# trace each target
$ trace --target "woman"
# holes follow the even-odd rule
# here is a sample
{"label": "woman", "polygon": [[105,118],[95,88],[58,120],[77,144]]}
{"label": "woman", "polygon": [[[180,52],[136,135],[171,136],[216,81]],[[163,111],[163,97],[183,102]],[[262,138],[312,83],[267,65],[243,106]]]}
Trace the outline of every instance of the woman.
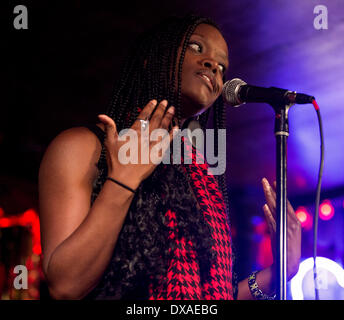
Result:
{"label": "woman", "polygon": [[[227,211],[228,205],[224,175],[217,177],[206,174],[207,165],[188,164],[121,163],[118,152],[125,142],[120,141],[118,133],[123,129],[130,128],[140,137],[142,130],[166,129],[170,133],[164,138],[171,142],[177,129],[185,127],[190,119],[197,116],[202,127],[206,125],[211,105],[214,110],[214,129],[225,128],[225,110],[220,97],[228,64],[228,51],[226,42],[217,26],[209,19],[189,15],[183,18],[171,18],[152,29],[136,41],[124,66],[111,104],[106,115],[100,115],[98,126],[73,128],[63,132],[52,141],[43,158],[39,174],[40,207],[44,271],[52,297],[58,299],[237,299],[270,298],[274,292],[274,265],[236,284]],[[300,255],[300,226],[290,205],[289,208],[288,278],[297,272]],[[265,179],[263,185],[267,203],[264,208],[273,239],[275,230],[275,193]],[[183,139],[193,159],[192,145]],[[145,146],[150,152],[157,142],[151,142]]]}

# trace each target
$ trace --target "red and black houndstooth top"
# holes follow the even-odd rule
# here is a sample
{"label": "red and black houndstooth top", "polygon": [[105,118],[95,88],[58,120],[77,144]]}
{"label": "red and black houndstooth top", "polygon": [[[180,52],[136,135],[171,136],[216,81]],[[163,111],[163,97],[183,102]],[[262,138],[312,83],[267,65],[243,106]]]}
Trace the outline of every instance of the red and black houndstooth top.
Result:
{"label": "red and black houndstooth top", "polygon": [[[214,242],[213,249],[216,253],[214,262],[210,270],[210,279],[201,285],[199,266],[196,257],[196,253],[192,243],[178,234],[178,229],[172,228],[169,235],[170,239],[175,239],[176,244],[173,256],[169,264],[167,275],[167,279],[165,279],[165,291],[160,284],[156,287],[149,286],[149,300],[232,300],[234,296],[232,280],[233,269],[231,236],[230,231],[228,217],[226,213],[225,203],[217,182],[214,176],[208,174],[208,165],[201,155],[189,142],[185,141],[187,157],[192,157],[192,164],[184,164],[183,168],[190,178],[190,183],[199,204],[201,211],[204,215],[205,220],[209,225]],[[176,213],[169,210],[165,214],[168,226],[173,227],[177,224],[176,219]],[[95,125],[91,130],[103,141],[98,127],[94,130]],[[204,164],[196,164],[196,156],[204,160]],[[186,162],[186,158],[182,163]],[[196,259],[189,259],[193,257]]]}

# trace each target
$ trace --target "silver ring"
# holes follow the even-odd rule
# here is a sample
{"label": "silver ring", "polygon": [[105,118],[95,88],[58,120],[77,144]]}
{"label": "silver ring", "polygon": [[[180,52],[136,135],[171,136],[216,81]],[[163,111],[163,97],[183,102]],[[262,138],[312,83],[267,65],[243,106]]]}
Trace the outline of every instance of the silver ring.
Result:
{"label": "silver ring", "polygon": [[148,125],[149,121],[148,120],[140,119],[140,118],[136,120],[140,120],[141,124],[141,128],[145,130]]}

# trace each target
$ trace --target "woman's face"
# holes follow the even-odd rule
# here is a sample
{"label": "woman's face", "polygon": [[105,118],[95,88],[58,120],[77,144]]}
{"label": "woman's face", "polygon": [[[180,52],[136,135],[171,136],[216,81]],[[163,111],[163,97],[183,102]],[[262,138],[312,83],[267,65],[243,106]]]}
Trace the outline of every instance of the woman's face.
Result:
{"label": "woman's face", "polygon": [[[207,24],[199,24],[196,28],[189,41],[186,51],[182,69],[182,84],[181,88],[182,100],[182,108],[181,113],[184,120],[188,118],[202,113],[212,105],[222,92],[224,71],[228,68],[228,51],[227,44],[222,35],[215,27]],[[180,55],[181,47],[178,51]]]}

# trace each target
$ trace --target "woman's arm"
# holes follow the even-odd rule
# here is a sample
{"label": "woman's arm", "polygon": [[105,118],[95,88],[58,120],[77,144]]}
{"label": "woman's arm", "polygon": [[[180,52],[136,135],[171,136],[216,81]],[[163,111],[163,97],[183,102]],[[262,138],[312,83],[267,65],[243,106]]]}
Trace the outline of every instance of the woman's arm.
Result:
{"label": "woman's arm", "polygon": [[95,287],[110,260],[111,256],[128,209],[133,197],[131,192],[109,181],[105,183],[99,195],[90,209],[90,200],[92,189],[92,182],[96,176],[97,170],[95,165],[100,155],[101,146],[98,140],[87,128],[75,128],[62,133],[52,142],[43,158],[39,174],[40,215],[44,258],[43,267],[52,297],[59,299],[80,299]]}
{"label": "woman's arm", "polygon": [[[289,201],[287,201],[287,241],[287,279],[289,280],[297,274],[301,255],[301,225]],[[264,192],[267,203],[263,207],[263,209],[270,233],[274,262],[276,259],[275,255],[276,241],[276,195],[275,184],[273,189],[265,177],[262,182]],[[260,290],[264,293],[271,296],[276,292],[276,268],[274,263],[272,266],[257,273],[256,281]],[[253,298],[248,286],[248,278],[239,283],[238,288],[238,299],[253,299]]]}
{"label": "woman's arm", "polygon": [[[272,297],[275,293],[275,279],[276,279],[275,275],[275,271],[273,267],[269,267],[265,269],[264,269],[257,273],[256,280],[258,286],[262,292]],[[238,283],[238,295],[237,299],[240,300],[250,300],[254,299],[250,291],[248,284],[248,278],[245,279]]]}
{"label": "woman's arm", "polygon": [[[127,212],[133,197],[133,193],[111,181],[106,181],[96,200],[90,209],[90,201],[93,181],[97,175],[96,164],[101,154],[101,146],[97,138],[86,128],[75,128],[66,131],[59,135],[49,146],[42,161],[39,174],[39,190],[40,212],[43,256],[43,270],[46,276],[50,292],[53,297],[59,299],[79,299],[88,294],[98,283],[110,260]],[[109,176],[125,184],[135,190],[141,182],[154,171],[156,164],[152,163],[122,164],[118,156],[119,150],[125,142],[119,140],[116,125],[112,119],[102,114],[99,118],[105,127],[106,137],[104,144],[107,153],[106,157]],[[139,116],[142,119],[150,119],[150,131],[159,128],[168,129],[174,113],[174,108],[170,107],[165,114],[167,101],[161,102],[155,110],[157,102],[152,101],[144,107]],[[141,131],[141,122],[136,120],[131,128],[137,132],[139,139]],[[169,141],[168,146],[174,135],[174,127],[164,139]],[[149,141],[145,145],[148,152],[157,142]],[[139,155],[141,146],[139,142],[138,149]]]}

